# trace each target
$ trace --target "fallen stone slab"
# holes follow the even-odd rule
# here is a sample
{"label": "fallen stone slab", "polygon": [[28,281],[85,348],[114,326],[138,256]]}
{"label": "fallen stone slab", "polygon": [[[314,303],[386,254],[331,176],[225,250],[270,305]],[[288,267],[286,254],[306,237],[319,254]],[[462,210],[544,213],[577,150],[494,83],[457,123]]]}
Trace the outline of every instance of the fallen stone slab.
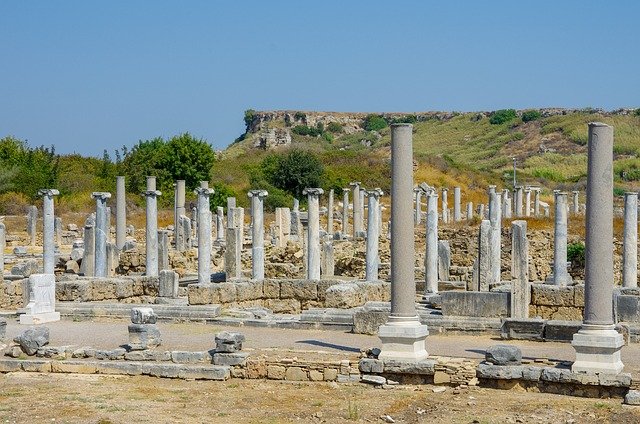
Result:
{"label": "fallen stone slab", "polygon": [[18,343],[23,351],[30,356],[35,355],[38,350],[49,343],[49,328],[44,326],[40,326],[36,327],[32,327],[26,330],[18,336],[14,338],[14,342]]}
{"label": "fallen stone slab", "polygon": [[501,338],[505,339],[526,340],[544,340],[544,329],[546,320],[539,318],[522,319],[512,318],[506,318],[502,320],[502,324],[500,330]]}
{"label": "fallen stone slab", "polygon": [[520,365],[522,362],[522,354],[519,347],[510,345],[495,345],[488,348],[485,353],[485,360],[490,363],[496,365]]}

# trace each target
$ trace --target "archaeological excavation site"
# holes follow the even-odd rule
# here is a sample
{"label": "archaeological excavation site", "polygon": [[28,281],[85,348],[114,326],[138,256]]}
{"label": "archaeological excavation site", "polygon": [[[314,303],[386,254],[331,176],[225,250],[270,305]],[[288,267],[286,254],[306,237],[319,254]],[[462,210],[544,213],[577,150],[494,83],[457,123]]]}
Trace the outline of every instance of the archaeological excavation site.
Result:
{"label": "archaeological excavation site", "polygon": [[[192,191],[196,201],[188,204],[185,180],[176,180],[172,194],[158,190],[155,176],[148,176],[143,193],[127,193],[125,177],[117,176],[115,193],[93,192],[94,211],[87,216],[67,218],[56,214],[57,188],[39,189],[40,202],[21,215],[5,216],[0,226],[0,240],[4,266],[0,300],[1,374],[138,376],[196,384],[200,381],[278,381],[393,390],[402,387],[470,394],[484,388],[497,395],[507,392],[549,393],[566,397],[608,399],[629,405],[640,405],[640,298],[637,257],[638,192],[628,192],[614,201],[612,171],[614,127],[594,121],[588,125],[588,170],[586,191],[555,191],[545,203],[540,187],[520,184],[484,187],[483,201],[473,203],[460,187],[435,186],[431,181],[415,181],[411,123],[392,124],[390,193],[352,180],[339,192],[308,186],[292,204],[267,213],[263,204],[270,194],[262,188],[246,192],[249,208],[239,207],[236,197],[226,197],[226,207],[210,207],[215,190],[204,180]],[[130,224],[127,197],[143,196],[145,208],[140,229]],[[160,226],[158,198],[173,197],[170,224]],[[623,222],[622,238],[614,237],[614,222]],[[349,417],[359,413],[349,402]],[[396,422],[391,415],[382,415],[384,422]]]}

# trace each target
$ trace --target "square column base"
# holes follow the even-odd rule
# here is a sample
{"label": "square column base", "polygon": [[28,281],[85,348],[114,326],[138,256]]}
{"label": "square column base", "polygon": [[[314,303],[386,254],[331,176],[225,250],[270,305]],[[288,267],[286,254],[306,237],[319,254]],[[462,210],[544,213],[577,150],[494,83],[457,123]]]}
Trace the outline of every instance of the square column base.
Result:
{"label": "square column base", "polygon": [[624,366],[621,360],[620,351],[624,344],[623,336],[616,331],[612,325],[608,326],[604,326],[583,324],[578,333],[574,334],[572,345],[576,352],[576,359],[571,368],[572,372],[589,373],[617,374],[622,372]]}
{"label": "square column base", "polygon": [[418,317],[401,320],[397,318],[393,319],[390,319],[386,324],[379,327],[378,335],[382,343],[379,360],[420,361],[426,359],[428,355],[425,344],[425,340],[429,333],[427,326],[420,323]]}
{"label": "square column base", "polygon": [[46,313],[28,314],[29,313],[20,315],[20,324],[29,325],[36,325],[45,323],[50,322],[60,321],[60,312],[44,312]]}

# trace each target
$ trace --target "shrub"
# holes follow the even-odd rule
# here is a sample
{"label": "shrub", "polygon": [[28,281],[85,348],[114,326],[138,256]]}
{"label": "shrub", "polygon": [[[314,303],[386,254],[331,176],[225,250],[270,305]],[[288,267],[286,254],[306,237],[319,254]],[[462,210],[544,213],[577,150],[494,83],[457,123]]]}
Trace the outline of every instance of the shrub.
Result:
{"label": "shrub", "polygon": [[219,206],[226,207],[228,197],[236,197],[236,194],[232,188],[225,184],[221,182],[215,182],[212,187],[214,190],[214,194],[210,198],[210,205],[211,209],[215,214],[215,209]]}
{"label": "shrub", "polygon": [[567,245],[567,260],[571,262],[572,267],[584,268],[585,264],[585,245],[581,242],[577,242],[575,243],[571,243]]}
{"label": "shrub", "polygon": [[624,188],[618,187],[614,187],[613,192],[614,196],[621,197],[623,197],[626,191]]}
{"label": "shrub", "polygon": [[319,159],[311,153],[295,149],[284,155],[270,155],[265,158],[261,166],[264,179],[275,187],[283,190],[291,194],[296,197],[301,197],[303,189],[311,187],[320,187],[324,173],[324,169]]}
{"label": "shrub", "polygon": [[524,139],[525,136],[524,133],[520,132],[516,132],[512,134],[512,135],[513,140],[520,140]]}
{"label": "shrub", "polygon": [[636,116],[640,116],[640,108],[636,108],[638,109],[635,109],[634,114]]}
{"label": "shrub", "polygon": [[343,130],[343,125],[339,123],[335,122],[331,122],[327,125],[327,129],[329,132],[336,133],[341,133]]}
{"label": "shrub", "polygon": [[387,127],[388,125],[387,121],[380,115],[374,115],[372,114],[367,116],[364,120],[363,125],[364,129],[368,131],[378,131],[382,129]]}
{"label": "shrub", "polygon": [[517,117],[516,111],[513,109],[503,109],[492,112],[490,119],[490,123],[494,125],[499,125],[511,121]]}
{"label": "shrub", "polygon": [[294,116],[294,120],[297,121],[306,121],[306,114],[302,112],[295,112]]}
{"label": "shrub", "polygon": [[245,129],[247,133],[255,117],[256,111],[252,109],[249,109],[244,111],[244,121],[246,129]]}
{"label": "shrub", "polygon": [[292,128],[292,132],[299,135],[306,136],[311,136],[315,137],[316,136],[321,135],[322,131],[320,131],[317,127],[315,128],[304,125],[296,125],[296,126]]}
{"label": "shrub", "polygon": [[522,121],[524,122],[528,122],[537,120],[541,118],[541,114],[539,111],[535,110],[530,110],[522,113]]}
{"label": "shrub", "polygon": [[7,215],[20,215],[24,214],[30,204],[29,199],[22,193],[10,192],[0,194],[0,214]]}
{"label": "shrub", "polygon": [[416,115],[410,114],[412,115],[408,115],[397,118],[392,119],[390,123],[391,124],[402,123],[406,123],[413,124],[417,122],[417,118]]}

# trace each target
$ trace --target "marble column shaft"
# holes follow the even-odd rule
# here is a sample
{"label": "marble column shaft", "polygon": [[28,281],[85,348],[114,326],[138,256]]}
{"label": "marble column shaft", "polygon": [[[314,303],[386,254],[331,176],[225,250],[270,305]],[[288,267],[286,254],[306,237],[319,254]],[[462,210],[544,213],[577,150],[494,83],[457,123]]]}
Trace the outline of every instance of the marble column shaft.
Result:
{"label": "marble column shaft", "polygon": [[572,281],[567,269],[567,246],[568,230],[567,207],[567,193],[555,191],[555,204],[554,249],[553,276],[553,285],[566,286]]}
{"label": "marble column shaft", "polygon": [[210,201],[210,196],[214,193],[213,189],[202,187],[197,187],[194,192],[197,196],[198,222],[198,283],[211,283],[211,224]]}
{"label": "marble column shaft", "polygon": [[255,280],[263,280],[265,275],[264,264],[264,218],[263,214],[264,204],[264,199],[269,193],[265,190],[252,190],[247,193],[251,201],[252,236],[252,278]]}
{"label": "marble column shaft", "polygon": [[320,188],[306,188],[303,192],[307,197],[308,222],[307,239],[307,269],[306,276],[308,280],[316,281],[320,280],[320,246],[319,223],[319,196],[325,192]]}
{"label": "marble column shaft", "polygon": [[54,227],[55,223],[54,204],[54,196],[59,195],[59,191],[54,189],[40,189],[37,194],[43,197],[43,273],[48,274],[54,274],[55,266],[55,248]]}
{"label": "marble column shaft", "polygon": [[426,194],[427,198],[426,238],[425,265],[425,295],[438,293],[438,195],[436,191],[431,191]]}
{"label": "marble column shaft", "polygon": [[454,221],[457,222],[461,221],[461,188],[459,187],[454,187]]}
{"label": "marble column shaft", "polygon": [[96,199],[95,238],[95,250],[94,275],[97,277],[108,277],[107,252],[107,241],[108,237],[107,218],[107,199],[111,198],[111,193],[105,192],[93,192],[92,197]]}
{"label": "marble column shaft", "polygon": [[511,318],[525,319],[529,317],[529,309],[531,293],[529,282],[529,275],[528,270],[529,264],[528,260],[529,256],[529,246],[527,236],[527,222],[523,220],[518,221],[513,221],[511,226],[512,234],[512,261],[511,272],[512,282],[511,305]]}
{"label": "marble column shaft", "polygon": [[152,277],[158,277],[158,243],[157,234],[158,228],[157,219],[158,215],[157,204],[157,197],[161,195],[161,192],[156,190],[156,178],[150,175],[147,179],[147,189],[143,194],[146,199],[146,270],[145,275]]}
{"label": "marble column shaft", "polygon": [[360,236],[363,230],[363,217],[361,216],[362,210],[361,200],[360,193],[360,182],[351,182],[350,185],[353,191],[353,238]]}
{"label": "marble column shaft", "polygon": [[341,229],[343,237],[347,235],[348,230],[349,204],[349,196],[350,188],[343,188],[343,197],[342,218]]}
{"label": "marble column shaft", "polygon": [[626,192],[624,199],[624,220],[623,243],[623,262],[622,281],[624,287],[637,287],[638,269],[638,261],[637,257],[638,251],[638,192]]}
{"label": "marble column shaft", "polygon": [[500,194],[496,191],[495,186],[490,186],[489,195],[489,217],[491,229],[490,236],[490,267],[489,284],[499,284],[501,281],[501,223],[502,219],[501,212],[501,199]]}
{"label": "marble column shaft", "polygon": [[376,189],[367,191],[365,194],[368,199],[368,213],[367,226],[365,276],[366,281],[378,281],[379,256],[379,238],[380,234],[379,221],[379,214],[380,210],[379,205],[379,198],[383,193],[381,189],[377,188]]}

